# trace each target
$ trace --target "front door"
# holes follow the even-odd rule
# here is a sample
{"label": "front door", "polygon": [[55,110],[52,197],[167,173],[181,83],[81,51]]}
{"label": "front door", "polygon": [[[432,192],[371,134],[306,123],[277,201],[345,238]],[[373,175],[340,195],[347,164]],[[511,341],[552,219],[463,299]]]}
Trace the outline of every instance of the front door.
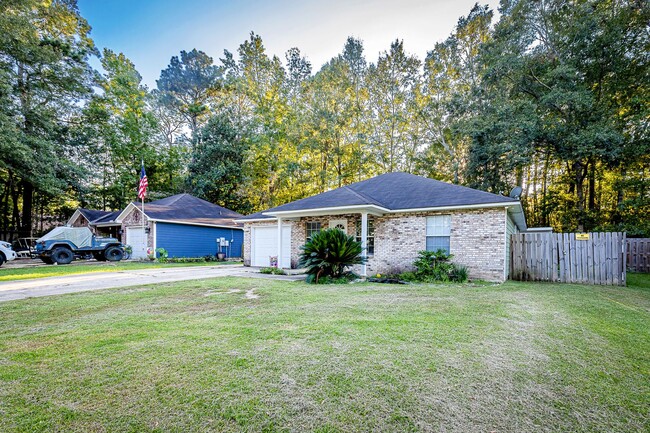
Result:
{"label": "front door", "polygon": [[341,230],[345,233],[347,234],[347,220],[345,219],[331,219],[329,223],[329,228],[336,228]]}

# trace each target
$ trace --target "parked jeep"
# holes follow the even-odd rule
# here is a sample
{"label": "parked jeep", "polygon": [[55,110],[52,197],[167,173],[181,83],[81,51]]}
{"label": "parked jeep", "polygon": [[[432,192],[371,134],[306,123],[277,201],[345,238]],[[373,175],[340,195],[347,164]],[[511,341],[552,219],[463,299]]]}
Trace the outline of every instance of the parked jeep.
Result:
{"label": "parked jeep", "polygon": [[14,260],[16,257],[16,253],[13,251],[12,246],[9,242],[0,241],[0,267],[4,262]]}
{"label": "parked jeep", "polygon": [[38,240],[36,244],[36,254],[44,263],[51,264],[69,264],[76,256],[83,257],[87,257],[91,256],[100,261],[119,261],[123,259],[124,255],[124,245],[120,243],[117,239],[108,237],[97,237],[92,234],[88,228],[59,227]]}

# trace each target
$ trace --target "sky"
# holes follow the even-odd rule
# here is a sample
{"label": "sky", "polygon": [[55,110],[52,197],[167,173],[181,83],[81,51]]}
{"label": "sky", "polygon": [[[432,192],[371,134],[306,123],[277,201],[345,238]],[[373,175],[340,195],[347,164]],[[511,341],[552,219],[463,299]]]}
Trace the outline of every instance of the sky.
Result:
{"label": "sky", "polygon": [[[423,59],[436,43],[445,39],[452,31],[460,16],[468,14],[476,0],[269,0],[183,0],[78,0],[79,11],[92,27],[91,35],[99,49],[108,48],[125,54],[135,65],[147,86],[154,88],[161,70],[167,67],[171,56],[196,48],[212,56],[218,65],[225,49],[236,54],[237,47],[248,38],[251,30],[260,35],[269,55],[276,55],[284,61],[286,51],[294,46],[312,63],[314,73],[325,63],[341,52],[348,35],[363,40],[367,62],[376,62],[380,53],[389,49],[391,42],[398,38],[403,40],[406,51]],[[480,4],[488,4],[495,11],[499,0],[483,0]]]}

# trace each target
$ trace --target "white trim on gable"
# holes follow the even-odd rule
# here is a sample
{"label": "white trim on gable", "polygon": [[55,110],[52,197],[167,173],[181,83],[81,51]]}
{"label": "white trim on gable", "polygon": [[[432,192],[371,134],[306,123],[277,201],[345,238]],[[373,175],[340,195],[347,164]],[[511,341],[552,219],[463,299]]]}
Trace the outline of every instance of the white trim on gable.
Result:
{"label": "white trim on gable", "polygon": [[74,221],[79,217],[77,216],[83,216],[83,217],[86,221],[88,225],[90,222],[80,211],[78,208],[68,220],[65,225],[67,226],[71,226]]}

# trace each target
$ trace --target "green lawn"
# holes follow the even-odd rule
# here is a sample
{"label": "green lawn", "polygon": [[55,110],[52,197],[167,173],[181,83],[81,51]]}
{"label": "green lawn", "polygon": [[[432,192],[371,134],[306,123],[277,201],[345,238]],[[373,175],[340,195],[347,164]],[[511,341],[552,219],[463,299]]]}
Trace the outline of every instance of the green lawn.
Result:
{"label": "green lawn", "polygon": [[113,272],[123,270],[131,270],[170,267],[189,266],[214,266],[222,264],[236,264],[236,262],[207,262],[185,263],[165,263],[138,261],[108,262],[85,261],[66,265],[44,265],[35,267],[17,268],[10,268],[4,267],[0,268],[0,282],[7,281],[79,274],[98,272]]}
{"label": "green lawn", "polygon": [[650,431],[650,276],[630,275],[628,288],[520,283],[510,282],[503,285],[355,285],[319,286],[263,280],[226,278],[31,299],[0,304],[0,432],[25,431],[263,432],[283,431],[352,432],[453,431],[470,432],[625,432]]}

